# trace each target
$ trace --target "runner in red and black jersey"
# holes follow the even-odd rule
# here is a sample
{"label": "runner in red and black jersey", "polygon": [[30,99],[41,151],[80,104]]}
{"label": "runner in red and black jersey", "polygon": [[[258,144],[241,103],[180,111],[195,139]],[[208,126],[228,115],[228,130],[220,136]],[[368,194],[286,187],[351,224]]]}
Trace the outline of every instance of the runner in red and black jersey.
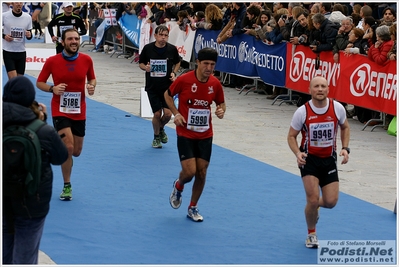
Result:
{"label": "runner in red and black jersey", "polygon": [[[214,70],[218,55],[217,51],[211,48],[204,48],[198,52],[197,65],[196,69],[180,76],[174,81],[165,95],[166,102],[175,117],[174,122],[176,126],[178,151],[182,169],[178,178],[173,185],[173,190],[170,197],[170,203],[172,207],[176,209],[180,207],[182,200],[181,194],[186,183],[188,183],[195,177],[193,185],[191,200],[188,209],[188,217],[194,221],[199,222],[203,221],[203,217],[198,213],[197,204],[204,188],[208,168],[211,156],[213,132],[212,126],[211,105],[214,101],[216,105],[215,115],[220,119],[223,119],[226,108],[223,89],[219,80],[212,75]],[[174,103],[173,96],[178,95],[179,103],[177,108]]]}
{"label": "runner in red and black jersey", "polygon": [[[305,214],[308,230],[308,234],[305,245],[310,248],[318,248],[318,241],[316,233],[316,224],[318,220],[318,211],[319,207],[328,208],[333,208],[338,201],[339,187],[337,164],[336,141],[337,137],[338,127],[340,127],[340,135],[342,146],[338,156],[343,156],[342,164],[348,163],[350,150],[348,146],[350,135],[350,130],[348,121],[347,121],[345,108],[338,102],[328,98],[329,89],[327,81],[324,77],[316,76],[310,82],[309,90],[312,98],[294,113],[288,135],[288,143],[290,148],[296,156],[298,166],[300,170],[306,194],[307,203],[305,209]],[[302,141],[300,146],[298,146],[297,137],[300,132],[302,133]]]}

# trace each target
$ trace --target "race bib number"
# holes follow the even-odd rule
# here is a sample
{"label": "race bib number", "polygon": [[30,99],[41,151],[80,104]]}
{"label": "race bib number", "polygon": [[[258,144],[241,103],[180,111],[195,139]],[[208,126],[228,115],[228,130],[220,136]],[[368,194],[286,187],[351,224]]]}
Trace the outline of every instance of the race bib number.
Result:
{"label": "race bib number", "polygon": [[66,25],[62,26],[59,26],[60,34],[59,41],[60,43],[62,39],[61,36],[62,38],[62,33],[66,30],[68,29],[72,29],[73,27],[73,25]]}
{"label": "race bib number", "polygon": [[165,59],[161,59],[163,60],[150,60],[150,68],[151,66],[150,75],[152,77],[165,77],[167,74],[167,60]]}
{"label": "race bib number", "polygon": [[199,132],[204,132],[208,130],[209,129],[210,111],[209,109],[194,109],[190,108],[189,111],[188,116],[187,129],[192,131]]}
{"label": "race bib number", "polygon": [[334,122],[325,122],[323,123],[311,123],[310,126],[310,145],[314,147],[329,147],[333,146],[334,134]]}
{"label": "race bib number", "polygon": [[25,29],[18,27],[12,27],[11,30],[10,34],[12,38],[14,38],[13,42],[22,42],[24,41],[25,33]]}
{"label": "race bib number", "polygon": [[60,112],[73,114],[77,114],[81,113],[81,92],[65,92],[61,95],[60,100]]}

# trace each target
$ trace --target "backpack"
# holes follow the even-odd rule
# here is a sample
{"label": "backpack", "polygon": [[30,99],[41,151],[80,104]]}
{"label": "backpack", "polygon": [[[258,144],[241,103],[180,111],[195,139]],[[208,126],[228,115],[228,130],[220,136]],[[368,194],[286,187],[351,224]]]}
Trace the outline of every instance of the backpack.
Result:
{"label": "backpack", "polygon": [[41,172],[41,165],[42,161],[41,154],[41,147],[39,139],[36,133],[45,123],[42,120],[36,119],[27,126],[17,125],[12,125],[3,130],[3,196],[7,196],[15,198],[23,198],[26,196],[32,196],[37,194],[40,182]]}

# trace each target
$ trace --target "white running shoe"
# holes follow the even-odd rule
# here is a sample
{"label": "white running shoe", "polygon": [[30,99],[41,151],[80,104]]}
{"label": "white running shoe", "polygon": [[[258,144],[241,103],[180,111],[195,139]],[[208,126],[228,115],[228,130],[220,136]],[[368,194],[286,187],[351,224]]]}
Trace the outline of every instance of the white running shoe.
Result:
{"label": "white running shoe", "polygon": [[313,234],[308,234],[305,245],[307,246],[305,247],[312,248],[318,248],[319,244],[318,239],[316,234],[315,233]]}
{"label": "white running shoe", "polygon": [[202,222],[203,220],[203,218],[199,213],[197,206],[190,206],[188,210],[188,212],[187,217],[189,218],[195,222]]}
{"label": "white running shoe", "polygon": [[173,189],[169,199],[170,205],[173,207],[171,208],[177,209],[181,206],[182,200],[182,194],[181,196],[182,191],[177,190],[175,186],[178,179],[174,181],[173,185]]}

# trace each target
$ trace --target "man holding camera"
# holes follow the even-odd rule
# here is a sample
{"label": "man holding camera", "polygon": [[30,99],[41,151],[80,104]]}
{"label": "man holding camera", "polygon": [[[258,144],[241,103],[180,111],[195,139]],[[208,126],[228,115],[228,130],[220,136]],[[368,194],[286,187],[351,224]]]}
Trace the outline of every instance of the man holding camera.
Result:
{"label": "man holding camera", "polygon": [[289,42],[296,45],[299,44],[305,44],[307,41],[307,37],[306,33],[308,26],[308,13],[305,9],[304,11],[300,12],[297,17],[295,22],[294,22],[292,27],[290,30],[290,35]]}

